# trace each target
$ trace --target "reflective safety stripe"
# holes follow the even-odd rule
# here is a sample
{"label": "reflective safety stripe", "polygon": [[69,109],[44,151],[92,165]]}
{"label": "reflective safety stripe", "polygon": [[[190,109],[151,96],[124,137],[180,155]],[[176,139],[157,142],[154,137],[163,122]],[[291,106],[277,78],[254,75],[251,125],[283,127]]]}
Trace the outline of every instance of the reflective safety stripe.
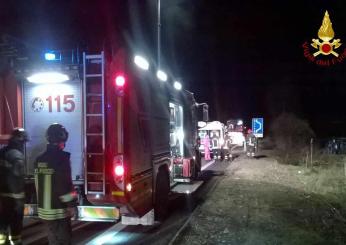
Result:
{"label": "reflective safety stripe", "polygon": [[66,209],[50,209],[38,208],[38,212],[40,213],[47,214],[61,214],[69,211]]}
{"label": "reflective safety stripe", "polygon": [[0,234],[0,245],[7,243],[6,242],[7,236],[4,234]]}
{"label": "reflective safety stripe", "polygon": [[84,206],[78,206],[78,212],[79,218],[86,219],[105,219],[114,220],[119,218],[120,216],[119,210],[118,208],[110,207],[100,207],[94,206],[96,207]]}
{"label": "reflective safety stripe", "polygon": [[51,208],[52,196],[52,176],[48,174],[49,175],[44,175],[44,193],[43,208],[45,209],[49,209]]}
{"label": "reflective safety stripe", "polygon": [[40,195],[38,194],[39,192],[38,177],[38,173],[37,175],[36,170],[35,171],[35,185],[36,189],[35,187],[36,191],[36,197],[37,197]]}
{"label": "reflective safety stripe", "polygon": [[48,209],[38,208],[38,216],[42,219],[49,220],[53,220],[65,218],[70,216],[68,209]]}
{"label": "reflective safety stripe", "polygon": [[115,196],[123,196],[121,197],[125,196],[125,193],[122,191],[112,191],[112,195]]}
{"label": "reflective safety stripe", "polygon": [[18,240],[11,240],[11,245],[17,245],[22,244],[22,240],[20,239]]}
{"label": "reflective safety stripe", "polygon": [[68,193],[59,197],[62,202],[69,202],[77,198],[77,194],[74,190],[73,192]]}
{"label": "reflective safety stripe", "polygon": [[11,245],[22,244],[21,235],[14,236],[10,235],[9,238],[9,239],[11,243]]}
{"label": "reflective safety stripe", "polygon": [[22,193],[0,193],[0,196],[13,198],[16,199],[21,199],[25,197],[25,196],[24,192],[20,192]]}

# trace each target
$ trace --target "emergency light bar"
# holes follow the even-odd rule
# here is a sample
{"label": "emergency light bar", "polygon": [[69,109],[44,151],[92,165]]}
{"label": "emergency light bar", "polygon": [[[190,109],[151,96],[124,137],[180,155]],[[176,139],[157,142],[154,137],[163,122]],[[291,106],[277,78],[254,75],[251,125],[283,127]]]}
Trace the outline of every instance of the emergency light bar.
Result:
{"label": "emergency light bar", "polygon": [[47,51],[44,55],[45,60],[50,61],[61,61],[61,54],[60,52],[50,51],[48,53]]}
{"label": "emergency light bar", "polygon": [[45,53],[45,59],[51,61],[51,60],[55,60],[56,59],[56,55],[53,53]]}
{"label": "emergency light bar", "polygon": [[55,72],[43,72],[41,73],[37,73],[27,77],[27,80],[32,83],[40,84],[49,83],[60,83],[65,82],[69,80],[69,78],[66,74]]}
{"label": "emergency light bar", "polygon": [[198,126],[199,128],[203,128],[203,127],[207,126],[207,123],[203,121],[198,121]]}

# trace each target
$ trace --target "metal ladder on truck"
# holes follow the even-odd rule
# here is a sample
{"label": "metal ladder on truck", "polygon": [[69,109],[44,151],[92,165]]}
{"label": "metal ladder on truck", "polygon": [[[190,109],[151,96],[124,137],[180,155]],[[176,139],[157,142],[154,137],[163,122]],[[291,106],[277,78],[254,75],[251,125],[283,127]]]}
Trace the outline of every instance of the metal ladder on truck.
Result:
{"label": "metal ladder on truck", "polygon": [[105,97],[104,88],[105,77],[104,68],[104,54],[102,51],[100,54],[90,55],[83,53],[83,85],[84,119],[84,150],[85,172],[85,194],[105,194],[106,185],[105,174],[105,118],[104,101]]}

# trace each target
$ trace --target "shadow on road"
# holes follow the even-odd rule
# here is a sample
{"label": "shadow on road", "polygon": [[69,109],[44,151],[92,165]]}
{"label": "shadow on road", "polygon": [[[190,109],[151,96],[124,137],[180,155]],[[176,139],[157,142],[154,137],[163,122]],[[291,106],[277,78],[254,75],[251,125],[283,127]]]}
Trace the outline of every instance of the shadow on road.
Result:
{"label": "shadow on road", "polygon": [[216,176],[220,176],[224,175],[224,171],[209,170],[205,170],[205,172],[204,170],[199,178],[200,180],[207,181],[211,179],[212,177]]}
{"label": "shadow on road", "polygon": [[257,155],[259,156],[254,156],[255,159],[258,159],[267,158],[267,155]]}

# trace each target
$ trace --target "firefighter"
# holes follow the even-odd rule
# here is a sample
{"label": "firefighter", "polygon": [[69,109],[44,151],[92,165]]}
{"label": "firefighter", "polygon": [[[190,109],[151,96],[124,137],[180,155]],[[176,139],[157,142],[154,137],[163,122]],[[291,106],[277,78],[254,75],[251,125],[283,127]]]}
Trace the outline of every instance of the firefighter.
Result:
{"label": "firefighter", "polygon": [[0,244],[22,244],[21,238],[24,204],[24,155],[24,145],[28,140],[28,136],[25,130],[21,128],[15,128],[12,132],[8,145],[0,150]]}
{"label": "firefighter", "polygon": [[211,131],[211,145],[213,149],[212,150],[214,159],[216,159],[220,158],[219,141],[220,137],[218,132],[216,130],[212,130],[214,131]]}
{"label": "firefighter", "polygon": [[71,176],[70,153],[63,151],[68,137],[68,132],[61,124],[51,124],[47,130],[46,137],[48,143],[46,151],[39,156],[35,163],[35,179],[38,202],[38,215],[46,224],[49,244],[71,244],[71,218],[76,202],[77,195],[73,188]]}
{"label": "firefighter", "polygon": [[246,152],[247,156],[255,157],[255,153],[257,146],[257,140],[251,129],[248,129],[246,140]]}

